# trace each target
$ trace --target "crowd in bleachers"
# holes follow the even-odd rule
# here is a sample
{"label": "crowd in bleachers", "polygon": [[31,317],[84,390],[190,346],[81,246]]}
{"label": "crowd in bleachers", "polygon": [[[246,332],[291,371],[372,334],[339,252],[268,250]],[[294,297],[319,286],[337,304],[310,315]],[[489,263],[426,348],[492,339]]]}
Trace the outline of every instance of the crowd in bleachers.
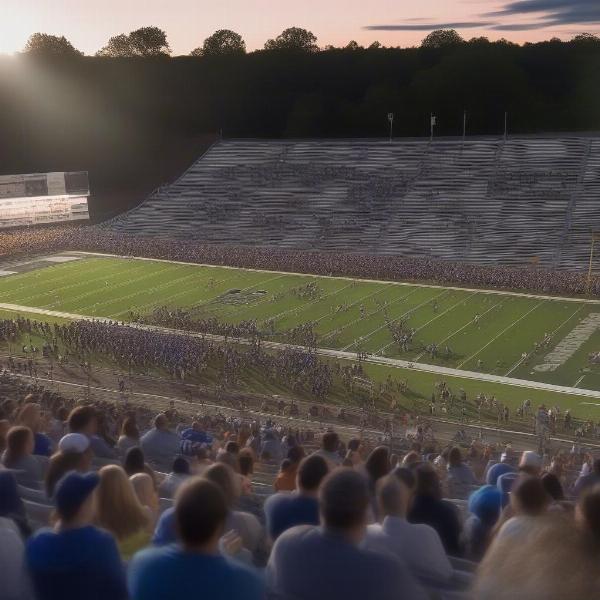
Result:
{"label": "crowd in bleachers", "polygon": [[0,548],[1,598],[13,600],[216,598],[331,599],[469,598],[570,599],[596,598],[600,592],[600,460],[576,452],[547,459],[530,450],[517,455],[509,445],[500,452],[473,444],[468,453],[451,445],[438,452],[416,439],[402,455],[359,437],[343,440],[331,428],[318,437],[314,431],[293,429],[273,421],[179,413],[173,406],[157,415],[142,407],[74,401],[38,388],[20,389],[8,379],[0,390]]}
{"label": "crowd in bleachers", "polygon": [[[585,294],[588,288],[586,272],[544,269],[535,266],[521,267],[487,266],[443,261],[433,259],[371,254],[285,250],[269,247],[201,244],[197,242],[154,237],[150,238],[113,232],[107,227],[58,227],[31,230],[26,237],[17,230],[0,231],[0,258],[67,250],[76,250],[199,263],[271,270],[398,281],[415,281],[471,287],[496,288],[548,294],[569,295]],[[600,277],[595,276],[591,278],[590,294],[600,295]]]}

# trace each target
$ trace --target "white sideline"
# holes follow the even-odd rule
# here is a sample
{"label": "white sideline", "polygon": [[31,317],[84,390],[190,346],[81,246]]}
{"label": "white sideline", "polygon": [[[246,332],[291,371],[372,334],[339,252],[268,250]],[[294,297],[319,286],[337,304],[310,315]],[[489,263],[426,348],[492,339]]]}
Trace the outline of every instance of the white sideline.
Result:
{"label": "white sideline", "polygon": [[275,273],[305,277],[317,278],[337,279],[362,282],[437,289],[483,293],[536,299],[595,304],[600,304],[600,299],[592,299],[534,294],[493,289],[461,287],[412,282],[402,282],[383,279],[379,280],[355,277],[326,275],[285,271],[252,268],[189,262],[154,258],[138,257],[131,255],[117,255],[106,253],[101,253],[78,251],[72,251],[75,253],[90,256],[99,256],[113,258],[159,262],[214,268],[238,270],[257,272]]}
{"label": "white sideline", "polygon": [[[399,368],[447,376],[508,385],[519,387],[600,399],[600,391],[582,389],[508,377],[462,370],[439,366],[371,355],[366,355],[365,362],[383,365],[394,368]],[[0,303],[0,309],[20,313],[29,313],[67,319],[117,323],[117,320],[104,317],[95,317],[18,305],[6,303]],[[214,340],[218,342],[224,342],[226,337],[215,335],[181,331],[162,327],[135,323],[123,323],[127,326],[143,330]],[[357,353],[330,349],[319,348],[314,351],[319,355],[339,359],[356,361]],[[306,351],[307,347],[284,343],[264,341],[260,344],[266,348],[281,350],[291,348]],[[242,338],[227,338],[228,341],[248,345],[252,341]]]}

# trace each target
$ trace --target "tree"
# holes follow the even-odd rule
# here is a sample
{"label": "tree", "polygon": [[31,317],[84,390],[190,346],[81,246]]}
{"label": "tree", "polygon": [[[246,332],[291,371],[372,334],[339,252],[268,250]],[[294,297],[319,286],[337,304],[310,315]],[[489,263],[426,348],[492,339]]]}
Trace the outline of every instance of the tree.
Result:
{"label": "tree", "polygon": [[368,48],[370,50],[375,50],[383,48],[382,44],[378,41],[374,41]]}
{"label": "tree", "polygon": [[600,43],[600,37],[594,34],[588,33],[582,33],[573,37],[571,41],[577,43]]}
{"label": "tree", "polygon": [[295,27],[284,30],[277,38],[268,40],[264,45],[265,50],[293,50],[305,52],[314,52],[318,51],[317,40],[313,33],[305,29]]}
{"label": "tree", "polygon": [[441,29],[433,31],[425,37],[421,44],[421,48],[432,48],[436,49],[458,45],[464,42],[462,37],[453,29],[445,30]]}
{"label": "tree", "polygon": [[35,33],[30,36],[23,51],[27,54],[42,56],[83,56],[82,52],[78,50],[63,36],[60,37],[44,33]]}
{"label": "tree", "polygon": [[351,40],[347,45],[345,48],[347,50],[360,50],[364,49],[363,47],[358,44],[355,40]]}
{"label": "tree", "polygon": [[191,54],[193,56],[216,56],[242,54],[246,53],[246,45],[241,35],[233,31],[225,29],[220,29],[204,40],[202,47],[194,49]]}
{"label": "tree", "polygon": [[166,33],[158,27],[149,26],[138,29],[127,34],[121,34],[110,38],[107,45],[100,50],[97,54],[98,56],[113,57],[137,57],[168,56],[171,50],[167,41]]}

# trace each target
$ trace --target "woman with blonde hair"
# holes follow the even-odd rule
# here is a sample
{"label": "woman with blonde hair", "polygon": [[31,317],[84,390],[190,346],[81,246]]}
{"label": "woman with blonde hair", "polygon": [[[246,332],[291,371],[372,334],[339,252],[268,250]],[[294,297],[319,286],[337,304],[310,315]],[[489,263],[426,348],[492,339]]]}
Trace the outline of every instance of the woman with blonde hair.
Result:
{"label": "woman with blonde hair", "polygon": [[151,524],[153,527],[159,517],[159,499],[152,478],[146,473],[136,473],[129,478],[133,486],[136,495],[140,503],[147,511],[151,519]]}
{"label": "woman with blonde hair", "polygon": [[49,437],[44,433],[42,433],[43,425],[43,421],[41,407],[38,403],[32,402],[33,396],[30,395],[25,398],[25,403],[19,411],[16,418],[16,425],[20,425],[30,428],[34,435],[34,447],[33,454],[50,457],[52,453],[53,445]]}
{"label": "woman with blonde hair", "polygon": [[135,552],[148,545],[151,536],[152,526],[150,516],[139,501],[132,484],[122,467],[115,465],[107,465],[99,470],[100,482],[96,491],[96,524],[104,528],[115,536],[123,560],[128,560]]}

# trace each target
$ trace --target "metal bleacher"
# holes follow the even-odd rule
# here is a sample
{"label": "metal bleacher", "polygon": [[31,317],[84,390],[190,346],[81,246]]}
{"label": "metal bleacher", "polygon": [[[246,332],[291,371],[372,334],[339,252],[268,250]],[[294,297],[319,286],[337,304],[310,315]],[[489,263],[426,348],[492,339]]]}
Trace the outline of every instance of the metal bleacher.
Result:
{"label": "metal bleacher", "polygon": [[375,140],[228,140],[218,142],[174,183],[159,189],[135,209],[105,224],[112,229],[145,235],[197,240],[208,243],[418,256],[485,264],[523,264],[531,262],[562,268],[583,268],[589,248],[590,230],[600,228],[600,139],[592,136],[541,137],[531,136],[510,138],[418,139],[389,141]]}

